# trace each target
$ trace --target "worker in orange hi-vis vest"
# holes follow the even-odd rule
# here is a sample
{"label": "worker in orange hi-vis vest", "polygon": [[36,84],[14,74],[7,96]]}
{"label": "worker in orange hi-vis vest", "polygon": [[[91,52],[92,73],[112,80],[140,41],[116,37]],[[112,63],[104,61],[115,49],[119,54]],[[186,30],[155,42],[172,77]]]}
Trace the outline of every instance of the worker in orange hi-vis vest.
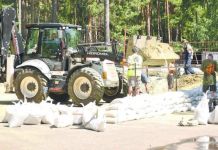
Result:
{"label": "worker in orange hi-vis vest", "polygon": [[214,103],[216,103],[214,99],[215,99],[216,85],[216,76],[217,66],[217,62],[213,60],[213,56],[212,54],[208,54],[208,58],[202,62],[201,69],[204,73],[203,80],[203,92],[206,93],[206,91],[210,90],[212,93],[212,100],[210,100],[209,105],[210,110],[211,112],[213,108],[214,108],[216,104]]}

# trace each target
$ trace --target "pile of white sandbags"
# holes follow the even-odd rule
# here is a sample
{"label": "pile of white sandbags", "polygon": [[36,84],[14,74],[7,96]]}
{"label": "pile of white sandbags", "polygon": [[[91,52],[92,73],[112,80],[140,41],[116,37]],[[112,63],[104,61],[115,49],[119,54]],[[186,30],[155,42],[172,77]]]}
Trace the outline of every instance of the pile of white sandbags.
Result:
{"label": "pile of white sandbags", "polygon": [[153,117],[161,115],[169,114],[173,112],[187,111],[191,106],[190,101],[187,100],[184,92],[169,92],[164,94],[156,95],[152,95],[144,94],[133,97],[118,98],[111,102],[105,109],[106,122],[109,123],[115,124],[121,122],[132,120],[134,120]]}
{"label": "pile of white sandbags", "polygon": [[11,105],[7,107],[4,119],[1,122],[8,123],[9,127],[19,127],[23,125],[38,125],[42,123],[45,124],[49,124],[55,127],[60,128],[67,127],[73,125],[83,125],[83,127],[87,129],[91,129],[97,131],[104,131],[106,122],[105,123],[104,111],[100,108],[95,105],[95,103],[91,103],[83,107],[73,107],[73,104],[69,107],[65,105],[56,104],[52,104],[52,102],[44,101],[39,104],[35,103],[30,103],[19,101],[18,103],[14,103],[14,105]]}
{"label": "pile of white sandbags", "polygon": [[115,124],[121,122],[132,120],[136,120],[144,118],[148,118],[163,115],[170,114],[174,112],[185,112],[189,110],[194,110],[192,103],[193,103],[194,99],[193,96],[198,96],[198,100],[195,100],[196,101],[195,108],[201,99],[202,97],[203,96],[199,96],[203,93],[198,89],[194,89],[194,90],[190,92],[182,91],[172,92],[168,92],[156,95],[152,95],[144,94],[133,97],[118,98],[111,102],[105,109],[106,122],[109,123]]}

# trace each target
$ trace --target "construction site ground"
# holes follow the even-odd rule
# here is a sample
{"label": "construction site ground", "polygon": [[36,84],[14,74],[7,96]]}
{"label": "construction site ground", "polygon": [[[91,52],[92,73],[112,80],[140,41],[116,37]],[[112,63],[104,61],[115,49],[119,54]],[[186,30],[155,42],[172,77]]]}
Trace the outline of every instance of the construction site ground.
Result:
{"label": "construction site ground", "polygon": [[[128,150],[143,150],[156,147],[178,142],[182,140],[196,137],[205,135],[214,136],[218,136],[218,125],[205,125],[189,127],[182,127],[177,125],[182,118],[187,120],[193,117],[193,113],[189,112],[181,113],[173,114],[151,118],[144,119],[136,121],[131,121],[114,125],[115,124],[108,124],[105,132],[97,132],[88,130],[83,128],[79,126],[72,126],[65,128],[53,128],[49,125],[24,125],[18,128],[9,128],[6,123],[0,123],[0,149],[5,150],[39,150],[37,149],[44,150],[70,150],[74,149],[81,150]],[[13,104],[10,102],[17,100],[17,99],[14,93],[8,94],[4,94],[4,87],[1,83],[0,88],[0,120],[2,120],[7,106]],[[192,82],[186,80],[186,78],[182,80],[188,84],[186,87],[190,88],[188,83],[193,84]],[[191,80],[195,80],[193,75],[193,78],[187,77],[187,78]],[[193,81],[195,83],[197,84],[197,81]],[[193,85],[189,85],[193,88]]]}

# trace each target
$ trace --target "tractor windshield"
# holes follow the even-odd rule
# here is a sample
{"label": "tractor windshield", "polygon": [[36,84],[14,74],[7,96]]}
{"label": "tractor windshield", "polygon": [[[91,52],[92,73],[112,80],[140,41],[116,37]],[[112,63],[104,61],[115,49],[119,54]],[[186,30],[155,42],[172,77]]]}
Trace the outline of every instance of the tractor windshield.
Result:
{"label": "tractor windshield", "polygon": [[68,49],[75,49],[81,40],[81,35],[80,31],[74,28],[69,28],[65,30],[66,32],[67,45]]}
{"label": "tractor windshield", "polygon": [[34,54],[36,54],[38,50],[38,45],[39,31],[38,29],[30,29],[29,32],[27,40],[27,44],[26,51],[27,55]]}

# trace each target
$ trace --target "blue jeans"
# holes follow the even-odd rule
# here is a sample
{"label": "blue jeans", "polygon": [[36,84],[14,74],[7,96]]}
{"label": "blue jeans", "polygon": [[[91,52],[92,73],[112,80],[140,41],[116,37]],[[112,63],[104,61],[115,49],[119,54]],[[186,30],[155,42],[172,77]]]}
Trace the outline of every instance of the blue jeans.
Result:
{"label": "blue jeans", "polygon": [[185,74],[194,74],[195,73],[193,69],[192,70],[191,62],[192,62],[191,58],[187,58],[189,59],[185,60],[184,71],[185,69]]}

